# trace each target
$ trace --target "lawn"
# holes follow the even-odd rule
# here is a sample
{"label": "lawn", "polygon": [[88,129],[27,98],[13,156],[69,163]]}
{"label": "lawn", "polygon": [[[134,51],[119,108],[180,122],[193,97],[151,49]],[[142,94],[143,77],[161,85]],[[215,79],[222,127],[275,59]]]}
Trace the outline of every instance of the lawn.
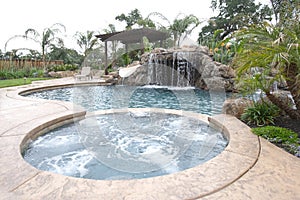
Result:
{"label": "lawn", "polygon": [[17,79],[14,79],[0,80],[0,88],[15,86],[30,84],[32,83],[32,81],[44,80],[48,80],[50,78],[31,78],[23,79],[25,78],[21,78]]}

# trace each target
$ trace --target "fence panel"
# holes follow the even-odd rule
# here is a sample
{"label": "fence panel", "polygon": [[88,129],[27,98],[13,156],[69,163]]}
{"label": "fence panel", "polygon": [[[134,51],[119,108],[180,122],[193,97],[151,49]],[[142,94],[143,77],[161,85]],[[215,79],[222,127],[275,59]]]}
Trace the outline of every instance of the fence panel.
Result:
{"label": "fence panel", "polygon": [[[31,60],[21,59],[18,59],[14,60],[0,60],[0,71],[5,70],[13,69],[15,70],[27,68],[34,68],[43,69],[44,67],[43,61],[41,60]],[[64,64],[63,60],[56,60],[54,61],[45,61],[45,66],[59,65],[63,65]]]}

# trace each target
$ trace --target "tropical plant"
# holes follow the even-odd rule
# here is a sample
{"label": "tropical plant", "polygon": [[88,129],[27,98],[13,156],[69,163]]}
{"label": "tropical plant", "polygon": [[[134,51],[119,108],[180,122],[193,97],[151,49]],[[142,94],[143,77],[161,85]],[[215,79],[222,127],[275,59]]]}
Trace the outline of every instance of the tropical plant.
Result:
{"label": "tropical plant", "polygon": [[187,36],[191,34],[191,33],[200,23],[199,19],[195,16],[191,14],[187,16],[185,16],[182,18],[180,18],[180,15],[178,15],[169,28],[174,38],[174,47],[179,46],[180,44],[180,39],[184,40]]}
{"label": "tropical plant", "polygon": [[200,45],[205,46],[207,46],[209,48],[209,52],[210,56],[212,56],[214,60],[223,64],[229,64],[232,60],[236,52],[236,43],[234,39],[229,38],[220,41],[220,34],[224,31],[222,30],[216,30],[212,36],[210,37],[202,38],[202,39],[198,41]]}
{"label": "tropical plant", "polygon": [[120,66],[126,66],[132,62],[132,60],[129,55],[130,51],[129,53],[126,53],[122,54],[122,56],[117,60],[119,61],[117,61]]}
{"label": "tropical plant", "polygon": [[66,30],[65,26],[59,23],[55,23],[57,24],[53,24],[51,27],[47,28],[44,29],[41,35],[34,29],[30,28],[25,31],[25,38],[28,39],[28,38],[35,41],[40,44],[42,51],[42,58],[44,65],[44,69],[46,64],[46,62],[45,64],[46,58],[46,56],[48,48],[52,45],[56,45],[63,46],[63,39],[59,37],[56,36],[57,33],[61,33],[63,29],[64,33]]}
{"label": "tropical plant", "polygon": [[33,41],[37,43],[38,43],[41,48],[42,58],[45,69],[46,64],[45,61],[46,61],[46,57],[47,51],[50,46],[55,45],[63,46],[63,39],[59,37],[56,36],[57,34],[62,32],[63,29],[64,33],[66,31],[65,26],[59,23],[55,23],[50,27],[43,30],[42,34],[41,34],[36,30],[32,28],[27,29],[24,34],[25,35],[16,35],[10,38],[9,39],[5,44],[5,52],[7,47],[7,46],[10,41],[16,38],[24,38],[24,39]]}
{"label": "tropical plant", "polygon": [[257,103],[254,103],[254,105],[250,107],[247,108],[242,115],[241,118],[243,121],[250,125],[263,126],[270,124],[274,124],[275,117],[277,117],[279,113],[279,109],[274,104],[265,102],[261,102]]}
{"label": "tropical plant", "polygon": [[99,44],[98,40],[95,36],[95,32],[93,31],[86,31],[86,33],[78,32],[73,36],[76,38],[77,43],[82,50],[82,52],[85,58],[94,48],[96,48]]}
{"label": "tropical plant", "polygon": [[[196,16],[191,14],[189,15],[178,14],[176,18],[172,22],[165,17],[165,16],[160,13],[156,12],[153,12],[148,15],[146,19],[150,19],[152,17],[158,17],[162,22],[158,22],[154,21],[156,27],[166,32],[171,36],[173,37],[173,47],[180,46],[180,41],[185,39],[188,35],[190,35],[195,28],[198,27],[201,22],[200,21]],[[162,21],[163,22],[166,22],[166,25],[163,25]]]}
{"label": "tropical plant", "polygon": [[[264,92],[271,102],[287,113],[292,119],[300,119],[300,24],[299,19],[291,19],[284,27],[282,25],[278,26],[270,24],[266,22],[262,24],[256,25],[249,28],[245,28],[237,32],[235,36],[239,43],[238,50],[233,62],[233,65],[236,69],[238,78],[237,79],[238,85],[249,92],[253,92],[258,89],[260,89]],[[286,80],[287,88],[290,92],[296,107],[295,109],[285,102],[280,99],[276,94],[272,92],[272,86],[276,81],[279,82],[284,78]],[[253,74],[253,72],[260,67],[259,73]],[[276,75],[270,76],[271,71],[276,72]]]}

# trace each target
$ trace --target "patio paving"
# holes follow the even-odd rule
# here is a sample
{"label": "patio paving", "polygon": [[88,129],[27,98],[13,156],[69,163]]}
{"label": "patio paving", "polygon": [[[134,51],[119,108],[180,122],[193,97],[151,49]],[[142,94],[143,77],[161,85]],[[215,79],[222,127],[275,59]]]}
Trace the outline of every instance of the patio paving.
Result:
{"label": "patio paving", "polygon": [[72,78],[64,78],[46,81],[39,81],[29,85],[0,89],[0,199],[169,199],[281,199],[300,199],[300,159],[286,152],[263,139],[251,133],[250,128],[235,118],[227,115],[218,115],[207,119],[211,125],[222,130],[230,139],[229,144],[223,152],[216,157],[203,164],[191,169],[169,175],[145,179],[127,180],[93,180],[70,177],[39,170],[30,165],[21,156],[21,146],[38,132],[42,133],[52,128],[63,124],[66,120],[70,121],[82,118],[86,113],[84,109],[69,102],[53,101],[32,99],[20,96],[19,92],[29,89],[37,89],[41,87],[51,87],[59,85],[92,84],[106,84],[101,80],[83,81],[77,82]]}

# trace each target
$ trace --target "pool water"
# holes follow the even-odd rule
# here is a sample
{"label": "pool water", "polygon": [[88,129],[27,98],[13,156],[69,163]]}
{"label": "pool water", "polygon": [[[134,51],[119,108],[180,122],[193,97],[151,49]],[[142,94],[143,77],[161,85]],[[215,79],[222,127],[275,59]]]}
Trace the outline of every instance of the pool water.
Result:
{"label": "pool water", "polygon": [[[136,87],[132,86],[80,86],[35,92],[24,96],[35,98],[69,101],[82,106],[88,111],[96,113],[101,110],[113,109],[120,112],[114,112],[107,114],[95,114],[83,120],[59,127],[29,142],[23,153],[24,159],[35,167],[39,169],[69,176],[101,180],[118,180],[154,177],[174,173],[191,168],[201,164],[213,158],[225,149],[228,142],[221,132],[215,130],[202,121],[186,115],[166,113],[163,109],[170,109],[182,111],[191,111],[203,114],[212,115],[220,113],[227,94],[209,92],[193,88],[172,88],[153,86]],[[155,108],[161,108],[159,112],[155,112]],[[149,112],[142,108],[150,108]]]}
{"label": "pool water", "polygon": [[197,166],[211,159],[223,151],[227,144],[227,141],[221,133],[211,128],[205,123],[196,119],[173,114],[145,112],[125,112],[99,115],[92,119],[88,118],[84,120],[55,129],[31,142],[24,153],[24,159],[37,168],[43,170],[76,177],[101,180],[129,179],[146,178],[174,173]]}
{"label": "pool water", "polygon": [[221,113],[223,103],[228,95],[223,92],[210,92],[193,88],[178,88],[154,86],[146,86],[142,87],[130,86],[82,86],[78,87],[73,87],[50,90],[40,91],[25,95],[26,97],[56,100],[70,101],[82,106],[89,111],[125,108],[161,108],[191,111],[204,114],[212,115]]}

